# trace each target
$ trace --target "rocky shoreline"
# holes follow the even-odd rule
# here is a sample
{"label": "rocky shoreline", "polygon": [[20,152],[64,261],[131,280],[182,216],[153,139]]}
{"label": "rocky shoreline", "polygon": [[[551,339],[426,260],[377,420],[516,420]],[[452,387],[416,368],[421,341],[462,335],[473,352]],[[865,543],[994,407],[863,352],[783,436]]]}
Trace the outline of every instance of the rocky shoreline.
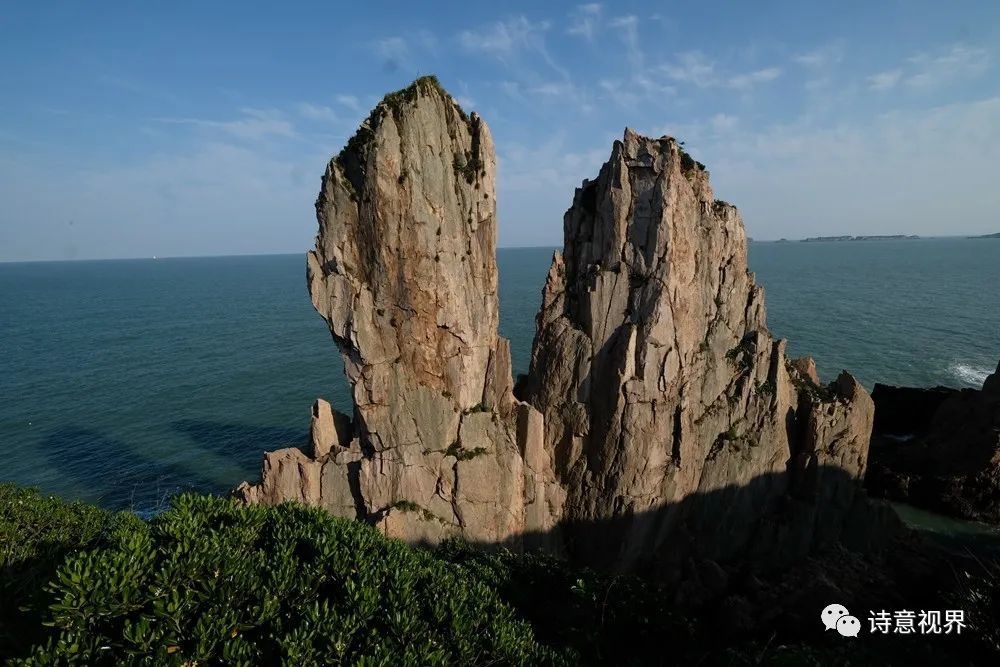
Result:
{"label": "rocky shoreline", "polygon": [[876,385],[873,394],[876,410],[866,487],[873,495],[900,501],[935,512],[963,519],[1000,523],[1000,365],[997,371],[986,379],[981,389],[952,389],[943,387],[920,389]]}

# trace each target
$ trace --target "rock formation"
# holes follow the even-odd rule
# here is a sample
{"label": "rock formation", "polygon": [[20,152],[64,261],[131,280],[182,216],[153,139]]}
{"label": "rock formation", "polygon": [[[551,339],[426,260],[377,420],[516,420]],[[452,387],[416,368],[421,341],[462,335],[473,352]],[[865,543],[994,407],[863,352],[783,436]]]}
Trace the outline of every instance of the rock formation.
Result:
{"label": "rock formation", "polygon": [[546,548],[599,566],[676,572],[685,559],[726,561],[747,554],[777,565],[840,539],[867,548],[886,518],[861,491],[873,414],[872,400],[847,372],[827,387],[819,386],[814,364],[787,361],[784,341],[773,340],[766,327],[763,292],[747,269],[745,229],[735,207],[714,198],[704,166],[691,159],[672,138],[648,139],[627,130],[595,181],[584,181],[565,217],[565,249],[553,258],[539,311],[530,372],[513,392],[509,343],[498,335],[494,150],[489,130],[478,116],[467,117],[431,77],[386,97],[327,170],[317,204],[319,236],[308,258],[308,287],[342,354],[353,391],[354,418],[337,415],[324,401],[314,404],[311,451],[285,450],[266,455],[261,484],[238,489],[245,501],[272,503],[291,498],[373,523],[389,534],[414,542],[435,542],[453,534],[480,543]]}
{"label": "rock formation", "polygon": [[408,540],[436,542],[454,533],[481,542],[511,541],[526,533],[544,534],[552,528],[550,504],[558,505],[558,496],[546,497],[546,487],[552,476],[542,444],[540,414],[513,399],[509,341],[498,336],[497,270],[495,260],[496,217],[494,148],[489,129],[475,113],[468,117],[431,76],[386,97],[326,171],[316,205],[319,228],[315,249],[307,256],[307,281],[315,308],[326,320],[344,360],[355,406],[353,421],[332,412],[328,403],[318,401],[313,411],[312,456],[288,449],[266,456],[261,485],[240,487],[242,495],[250,502],[274,502],[289,497],[379,525],[387,534]]}
{"label": "rock formation", "polygon": [[873,395],[876,403],[876,418],[871,455],[871,470],[865,485],[875,495],[906,502],[934,511],[962,518],[1000,523],[1000,364],[997,371],[986,379],[982,389],[916,389],[876,385]]}
{"label": "rock formation", "polygon": [[807,361],[793,367],[785,357],[785,342],[773,340],[766,327],[763,292],[747,268],[745,230],[735,206],[715,199],[704,166],[690,158],[673,138],[648,139],[628,130],[595,181],[584,181],[564,219],[565,250],[555,255],[545,285],[529,375],[518,385],[523,398],[543,412],[547,450],[553,453],[558,480],[568,492],[563,517],[568,551],[592,563],[630,567],[650,558],[658,562],[692,553],[712,559],[729,559],[748,549],[795,557],[813,546],[841,538],[857,500],[866,505],[859,483],[865,469],[873,412],[872,400],[854,378],[845,372],[829,387],[816,386]]}

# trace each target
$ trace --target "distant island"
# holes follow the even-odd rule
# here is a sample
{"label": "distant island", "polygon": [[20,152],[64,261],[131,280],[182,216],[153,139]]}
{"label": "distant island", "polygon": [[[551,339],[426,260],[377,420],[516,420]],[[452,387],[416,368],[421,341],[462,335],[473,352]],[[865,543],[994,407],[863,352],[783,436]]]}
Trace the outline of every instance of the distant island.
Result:
{"label": "distant island", "polygon": [[802,242],[830,242],[853,241],[893,240],[906,240],[919,239],[920,237],[916,235],[877,235],[857,236],[846,235],[842,236],[831,236],[811,237],[802,239]]}
{"label": "distant island", "polygon": [[1000,232],[996,233],[977,236],[973,236],[967,237],[973,239],[993,239],[1000,238]]}

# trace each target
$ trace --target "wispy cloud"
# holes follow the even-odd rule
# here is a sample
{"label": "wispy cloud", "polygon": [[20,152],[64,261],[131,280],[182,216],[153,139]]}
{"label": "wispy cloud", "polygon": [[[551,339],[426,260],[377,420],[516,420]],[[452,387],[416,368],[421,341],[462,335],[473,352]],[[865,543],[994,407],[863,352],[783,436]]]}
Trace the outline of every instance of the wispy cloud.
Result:
{"label": "wispy cloud", "polygon": [[883,91],[892,89],[898,84],[902,76],[902,71],[898,69],[884,71],[870,76],[867,79],[870,89],[878,91]]}
{"label": "wispy cloud", "polygon": [[638,18],[634,15],[628,15],[616,18],[609,24],[620,31],[622,41],[625,45],[629,62],[634,67],[641,67],[643,59],[641,50],[639,46],[638,25]]}
{"label": "wispy cloud", "polygon": [[927,88],[942,85],[959,79],[975,77],[985,72],[989,65],[989,55],[985,49],[968,47],[962,44],[956,44],[943,53],[936,54],[922,53],[911,57],[908,61],[913,66],[913,71],[905,80],[906,85],[916,88]]}
{"label": "wispy cloud", "polygon": [[730,77],[727,82],[729,87],[739,90],[747,90],[752,88],[759,84],[769,82],[778,78],[782,71],[776,67],[769,67],[757,70],[751,72]]}
{"label": "wispy cloud", "polygon": [[[532,22],[522,15],[505,21],[498,21],[477,30],[466,30],[459,33],[457,39],[462,48],[468,52],[491,57],[502,63],[511,70],[519,81],[532,81],[535,86],[551,78],[553,71],[564,84],[572,81],[569,71],[557,62],[550,53],[546,43],[546,37],[551,25],[548,21]],[[539,71],[538,63],[544,63],[549,71]]]}
{"label": "wispy cloud", "polygon": [[716,113],[710,120],[713,129],[717,132],[725,132],[733,129],[737,126],[738,120],[735,116],[723,113]]}
{"label": "wispy cloud", "polygon": [[593,40],[599,27],[599,23],[602,11],[602,6],[598,3],[588,3],[576,7],[570,15],[570,23],[566,31],[568,34],[583,37],[589,41]]}
{"label": "wispy cloud", "polygon": [[307,119],[317,121],[336,122],[340,120],[334,110],[328,106],[312,104],[313,103],[300,103],[297,109],[300,115]]}
{"label": "wispy cloud", "polygon": [[781,75],[781,69],[773,66],[736,74],[724,75],[717,70],[715,63],[699,51],[681,53],[675,61],[661,66],[661,71],[673,81],[690,84],[698,88],[723,87],[743,91],[747,91],[761,84],[773,81]]}
{"label": "wispy cloud", "polygon": [[407,59],[411,53],[406,39],[394,36],[379,39],[374,42],[374,48],[377,55],[385,61],[402,61]]}
{"label": "wispy cloud", "polygon": [[717,81],[713,62],[708,61],[702,53],[694,51],[680,54],[675,62],[663,65],[662,69],[669,78],[677,82],[693,84],[698,87],[707,87],[713,85]]}
{"label": "wispy cloud", "polygon": [[879,72],[867,77],[868,88],[878,91],[892,90],[902,86],[915,91],[932,89],[960,81],[975,78],[988,70],[991,63],[989,52],[983,48],[973,47],[962,44],[955,44],[945,49],[934,52],[923,52],[910,56],[898,67]]}
{"label": "wispy cloud", "polygon": [[415,30],[405,36],[388,36],[380,38],[371,43],[375,55],[379,58],[386,69],[393,70],[408,67],[416,58],[436,55],[438,45],[438,38],[428,30]]}
{"label": "wispy cloud", "polygon": [[812,69],[825,69],[838,64],[843,61],[845,51],[845,47],[844,43],[838,41],[816,49],[796,55],[792,59],[793,62],[801,66]]}
{"label": "wispy cloud", "polygon": [[360,113],[362,110],[360,102],[356,96],[343,94],[335,96],[336,102],[339,104],[356,113]]}
{"label": "wispy cloud", "polygon": [[588,113],[593,110],[593,104],[588,94],[568,80],[547,81],[543,80],[535,83],[527,84],[508,80],[500,83],[500,87],[510,98],[518,100],[525,104],[543,104],[548,105],[556,103],[560,105],[571,104],[579,113]]}
{"label": "wispy cloud", "polygon": [[[696,144],[696,157],[710,166],[716,191],[724,199],[738,202],[752,233],[766,227],[768,236],[794,238],[820,233],[941,233],[941,219],[955,220],[955,192],[977,192],[977,197],[964,201],[961,218],[975,219],[1000,205],[1000,191],[988,184],[995,178],[993,166],[1000,158],[1000,96],[970,102],[956,103],[925,109],[900,110],[876,116],[818,124],[805,119],[745,127],[739,132],[723,134],[710,122],[684,128],[690,144]],[[913,141],[914,136],[948,136],[948,142]],[[962,170],[943,171],[936,167],[942,163],[963,163]],[[774,208],[773,199],[781,198],[781,209]],[[850,191],[851,197],[836,196]]]}
{"label": "wispy cloud", "polygon": [[459,33],[459,40],[463,48],[469,51],[485,53],[500,58],[507,58],[525,51],[544,49],[544,35],[551,25],[546,21],[534,23],[523,16],[505,21],[498,21],[482,29],[476,30],[466,30]]}
{"label": "wispy cloud", "polygon": [[298,136],[294,124],[288,120],[283,112],[275,110],[264,110],[245,108],[240,110],[244,117],[228,121],[222,121],[183,117],[174,118],[168,117],[154,118],[156,122],[171,124],[188,125],[209,129],[215,129],[241,139],[254,140],[271,136],[275,137],[294,138]]}

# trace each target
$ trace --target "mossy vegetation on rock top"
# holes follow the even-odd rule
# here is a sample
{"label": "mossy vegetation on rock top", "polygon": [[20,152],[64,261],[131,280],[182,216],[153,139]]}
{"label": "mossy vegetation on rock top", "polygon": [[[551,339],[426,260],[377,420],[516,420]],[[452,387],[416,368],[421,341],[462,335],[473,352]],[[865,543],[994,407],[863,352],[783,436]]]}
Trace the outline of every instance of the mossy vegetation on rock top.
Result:
{"label": "mossy vegetation on rock top", "polygon": [[471,127],[471,119],[452,96],[442,86],[435,75],[425,75],[416,79],[408,86],[386,94],[370,113],[337,156],[336,161],[345,169],[351,162],[351,156],[358,156],[364,153],[368,143],[375,137],[375,132],[386,113],[391,113],[397,120],[402,117],[404,107],[411,105],[422,95],[435,94],[452,103],[460,118]]}

